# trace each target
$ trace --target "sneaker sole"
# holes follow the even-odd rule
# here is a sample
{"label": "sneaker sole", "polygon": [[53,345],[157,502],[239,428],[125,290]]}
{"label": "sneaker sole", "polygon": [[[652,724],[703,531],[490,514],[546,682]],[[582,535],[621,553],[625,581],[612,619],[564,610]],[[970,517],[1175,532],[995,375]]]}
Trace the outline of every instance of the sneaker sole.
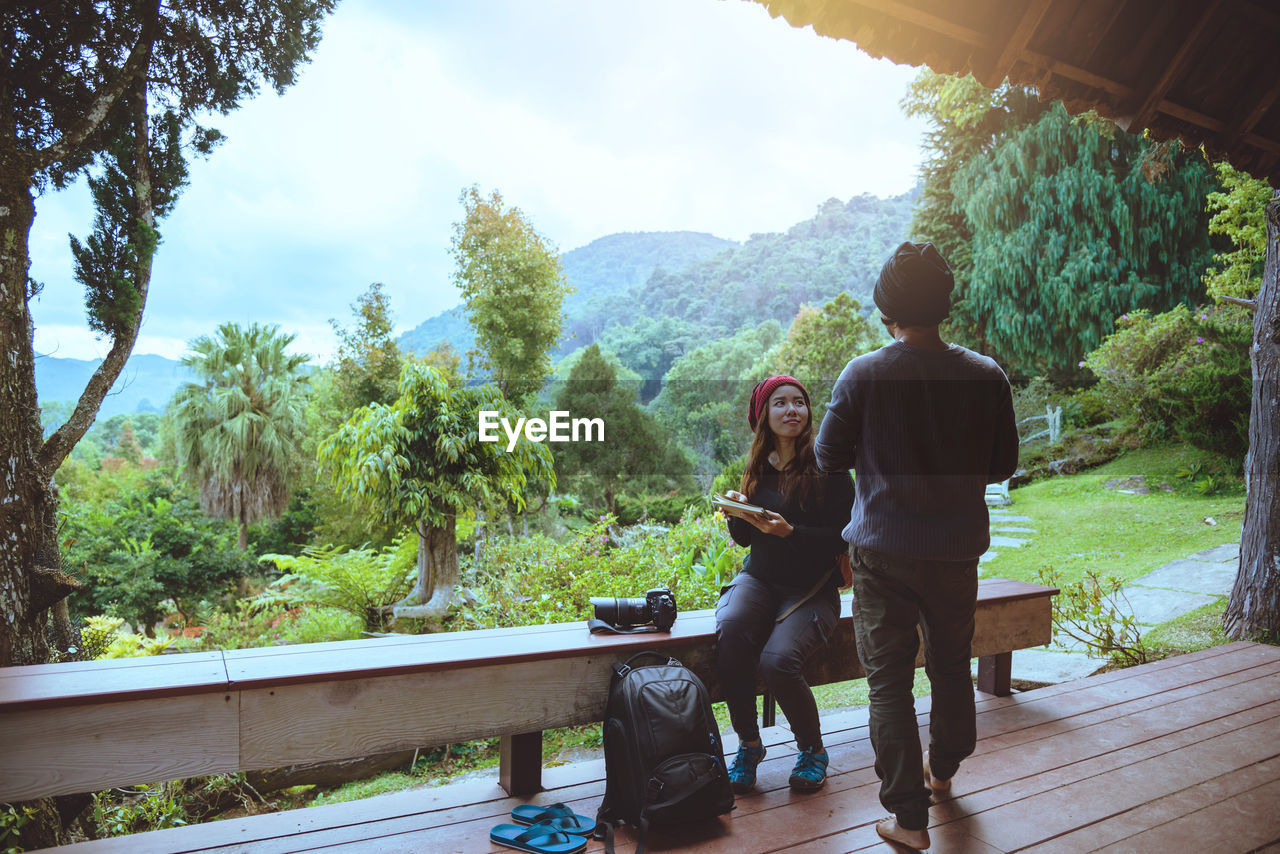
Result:
{"label": "sneaker sole", "polygon": [[793,779],[789,780],[790,787],[793,791],[804,792],[811,792],[816,791],[824,787],[826,782],[825,777],[822,781],[816,782],[798,779]]}

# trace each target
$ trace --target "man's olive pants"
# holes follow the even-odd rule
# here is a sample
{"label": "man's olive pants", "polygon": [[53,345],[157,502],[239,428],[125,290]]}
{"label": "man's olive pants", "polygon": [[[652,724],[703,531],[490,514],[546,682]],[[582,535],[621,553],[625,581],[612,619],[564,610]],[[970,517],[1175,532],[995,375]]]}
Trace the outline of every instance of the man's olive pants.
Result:
{"label": "man's olive pants", "polygon": [[925,667],[931,685],[930,764],[934,776],[944,780],[955,774],[961,761],[972,753],[976,742],[975,703],[970,664],[977,590],[977,561],[949,562],[902,558],[852,546],[849,551],[853,573],[853,618],[859,658],[867,675],[870,695],[870,735],[876,758],[875,769],[881,781],[880,800],[905,829],[925,829],[931,796],[923,780],[922,753],[912,692],[918,644],[917,623],[925,642]]}

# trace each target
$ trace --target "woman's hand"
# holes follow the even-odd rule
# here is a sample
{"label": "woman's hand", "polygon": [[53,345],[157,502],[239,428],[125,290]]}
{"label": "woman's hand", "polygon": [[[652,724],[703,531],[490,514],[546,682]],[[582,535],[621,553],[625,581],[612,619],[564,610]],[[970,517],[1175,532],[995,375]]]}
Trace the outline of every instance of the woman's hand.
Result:
{"label": "woman's hand", "polygon": [[[726,518],[735,517],[750,521],[751,515],[735,509],[727,508],[721,508],[721,512]],[[729,490],[724,493],[726,498],[743,503],[750,503],[746,495],[740,492],[733,490]]]}
{"label": "woman's hand", "polygon": [[784,538],[790,536],[794,529],[783,516],[773,511],[765,510],[763,516],[756,514],[745,515],[741,517],[763,533]]}

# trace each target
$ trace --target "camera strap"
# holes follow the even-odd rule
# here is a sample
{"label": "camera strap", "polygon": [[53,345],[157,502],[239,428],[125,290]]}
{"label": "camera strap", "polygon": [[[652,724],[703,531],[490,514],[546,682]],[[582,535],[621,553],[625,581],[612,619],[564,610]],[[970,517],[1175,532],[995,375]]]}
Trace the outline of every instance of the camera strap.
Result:
{"label": "camera strap", "polygon": [[620,634],[653,633],[661,631],[656,626],[650,625],[631,627],[621,627],[596,618],[592,618],[587,621],[590,633],[616,633]]}

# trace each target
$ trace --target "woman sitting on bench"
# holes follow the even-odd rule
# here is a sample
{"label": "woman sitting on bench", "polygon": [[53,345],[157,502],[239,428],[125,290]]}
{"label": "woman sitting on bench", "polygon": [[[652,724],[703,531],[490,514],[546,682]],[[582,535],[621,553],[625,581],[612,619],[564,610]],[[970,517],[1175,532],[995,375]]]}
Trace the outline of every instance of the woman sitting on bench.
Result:
{"label": "woman sitting on bench", "polygon": [[741,572],[722,591],[716,610],[719,677],[740,747],[728,774],[734,790],[741,793],[754,787],[757,767],[765,755],[756,714],[756,686],[758,670],[790,723],[800,752],[788,782],[794,791],[815,791],[825,784],[828,757],[822,742],[817,705],[801,671],[806,658],[826,642],[838,622],[840,604],[837,559],[846,547],[840,533],[849,520],[854,494],[849,473],[823,475],[816,466],[808,392],[794,376],[772,376],[757,384],[750,398],[748,420],[755,435],[739,491],[729,491],[725,497],[763,508],[763,512],[724,508],[733,541],[751,548]]}

